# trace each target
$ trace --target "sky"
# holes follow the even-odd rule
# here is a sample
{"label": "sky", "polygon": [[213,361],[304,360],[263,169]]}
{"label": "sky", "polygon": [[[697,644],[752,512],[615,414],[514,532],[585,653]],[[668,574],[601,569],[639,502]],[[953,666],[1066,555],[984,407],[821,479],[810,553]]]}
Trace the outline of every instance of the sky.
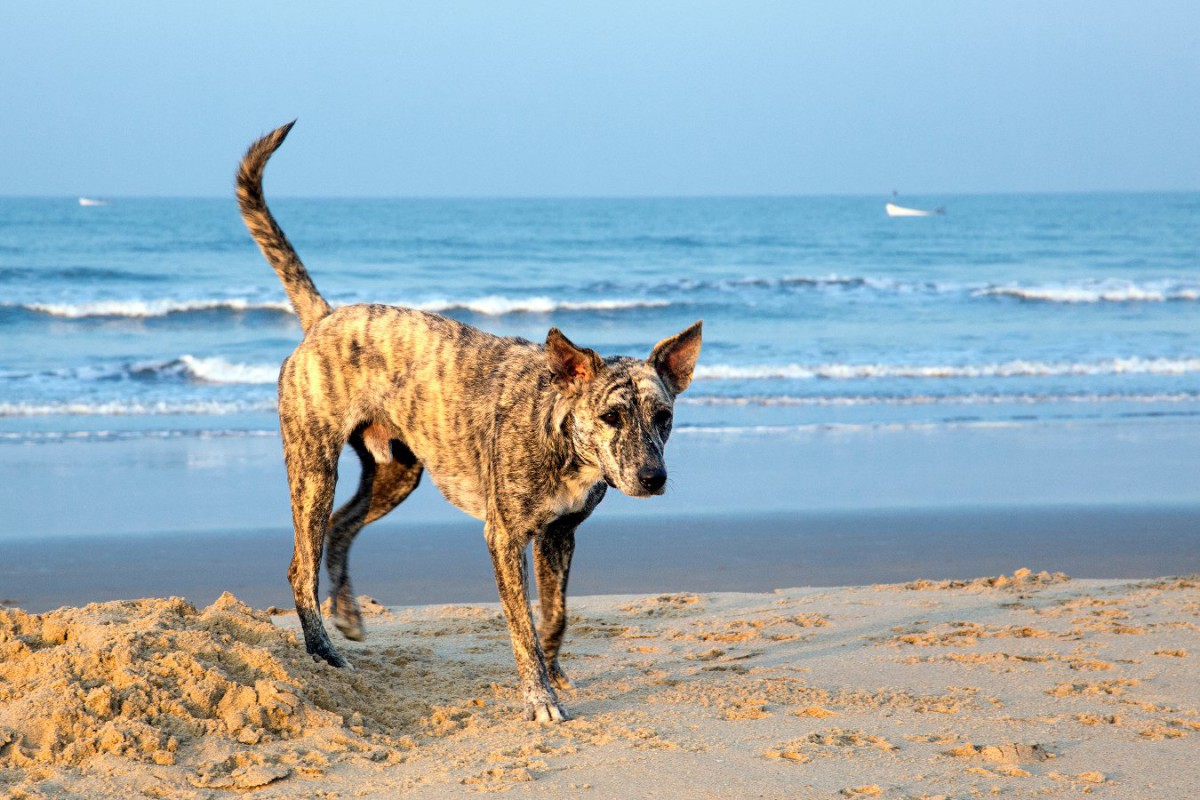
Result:
{"label": "sky", "polygon": [[1062,0],[863,2],[703,2],[350,2],[207,0],[202,2],[86,2],[4,0],[0,5],[0,195],[228,196],[238,158],[253,138],[295,117],[300,120],[267,175],[267,192],[275,196],[642,196],[1038,192],[1200,190],[1200,6],[1192,0],[1126,2]]}

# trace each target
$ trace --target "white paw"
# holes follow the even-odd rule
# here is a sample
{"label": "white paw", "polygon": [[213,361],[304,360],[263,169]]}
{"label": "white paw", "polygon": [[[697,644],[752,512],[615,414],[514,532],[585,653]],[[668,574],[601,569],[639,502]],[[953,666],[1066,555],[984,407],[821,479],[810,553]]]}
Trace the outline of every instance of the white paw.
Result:
{"label": "white paw", "polygon": [[561,722],[572,718],[558,702],[538,702],[526,704],[526,720],[546,724]]}

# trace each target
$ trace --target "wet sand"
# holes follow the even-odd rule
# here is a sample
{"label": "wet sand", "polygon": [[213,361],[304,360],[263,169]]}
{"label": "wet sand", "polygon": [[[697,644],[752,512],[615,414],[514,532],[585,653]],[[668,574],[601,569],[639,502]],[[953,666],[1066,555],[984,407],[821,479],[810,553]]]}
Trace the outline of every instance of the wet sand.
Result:
{"label": "wet sand", "polygon": [[[1200,507],[1155,508],[1129,507],[1064,508],[892,510],[689,516],[606,517],[602,509],[580,528],[571,579],[572,595],[721,591],[762,592],[784,587],[857,585],[994,574],[1021,563],[1090,578],[1128,578],[1200,572]],[[291,531],[280,527],[255,531],[106,535],[0,541],[0,601],[33,611],[134,597],[181,596],[203,606],[228,590],[255,607],[292,605],[285,575],[291,552]],[[389,605],[494,601],[496,591],[480,523],[465,518],[461,522],[381,523],[363,531],[350,555],[355,589]]]}
{"label": "wet sand", "polygon": [[[1168,418],[1159,423],[917,429],[730,435],[686,433],[674,437],[668,449],[671,482],[666,496],[638,501],[612,492],[581,529],[571,583],[573,595],[668,591],[768,591],[777,587],[848,585],[993,574],[1022,564],[1087,578],[1127,578],[1200,572],[1200,494],[1193,469],[1200,431]],[[35,610],[141,596],[183,596],[204,605],[228,589],[256,607],[291,604],[285,573],[291,552],[290,513],[278,437],[269,435],[229,438],[183,437],[0,446],[0,597]],[[495,589],[479,523],[448,505],[427,478],[407,502],[361,534],[350,556],[356,589],[389,604],[492,601]],[[343,459],[341,498],[356,485],[357,465]]]}

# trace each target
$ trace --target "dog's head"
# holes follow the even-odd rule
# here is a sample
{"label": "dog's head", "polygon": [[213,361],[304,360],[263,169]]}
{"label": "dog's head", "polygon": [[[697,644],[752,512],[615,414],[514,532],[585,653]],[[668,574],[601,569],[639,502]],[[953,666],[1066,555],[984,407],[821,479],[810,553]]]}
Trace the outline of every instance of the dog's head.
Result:
{"label": "dog's head", "polygon": [[547,334],[546,347],[552,378],[569,410],[567,430],[579,458],[599,468],[607,482],[627,495],[641,497],[662,494],[668,477],[662,451],[672,429],[674,399],[688,387],[701,346],[701,324],[700,320],[682,332],[657,343],[647,360],[619,356],[603,359],[592,350],[575,346],[555,327]]}

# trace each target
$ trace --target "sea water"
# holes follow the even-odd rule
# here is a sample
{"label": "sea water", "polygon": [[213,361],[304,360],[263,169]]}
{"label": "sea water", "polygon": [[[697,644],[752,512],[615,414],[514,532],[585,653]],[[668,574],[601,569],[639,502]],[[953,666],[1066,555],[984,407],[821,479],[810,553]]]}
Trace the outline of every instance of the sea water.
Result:
{"label": "sea water", "polygon": [[[956,426],[1056,426],[1111,421],[1134,426],[1166,418],[1200,421],[1200,194],[942,196],[926,200],[948,208],[944,216],[888,219],[880,197],[677,199],[275,199],[271,205],[321,290],[333,305],[368,302],[401,304],[450,316],[500,335],[542,341],[551,325],[602,354],[647,355],[655,342],[703,318],[705,341],[693,384],[680,399],[676,430],[685,435]],[[118,199],[105,206],[81,207],[75,198],[0,198],[0,443],[38,444],[69,440],[275,435],[275,382],[280,363],[302,337],[281,287],[249,237],[230,199]]]}

